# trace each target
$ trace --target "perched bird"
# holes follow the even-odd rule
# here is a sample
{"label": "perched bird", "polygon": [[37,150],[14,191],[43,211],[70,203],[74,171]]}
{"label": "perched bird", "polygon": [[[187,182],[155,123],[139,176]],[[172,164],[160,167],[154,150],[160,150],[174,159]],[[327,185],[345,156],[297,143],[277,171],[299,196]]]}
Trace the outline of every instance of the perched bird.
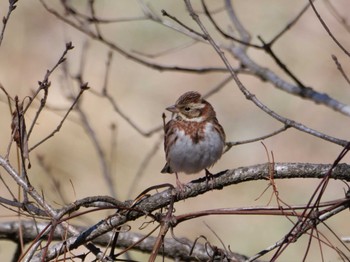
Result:
{"label": "perched bird", "polygon": [[216,118],[216,114],[211,104],[204,100],[198,92],[193,91],[189,91],[180,96],[174,105],[165,109],[173,113],[172,119],[164,125],[164,130],[165,134],[164,141],[164,147],[166,158],[166,163],[164,167],[161,171],[163,173],[176,173],[176,178],[177,186],[183,189],[183,185],[179,181],[177,173],[182,172],[189,174],[197,173],[204,169],[210,174],[207,169],[217,162],[222,155],[225,144],[225,134],[223,129]]}

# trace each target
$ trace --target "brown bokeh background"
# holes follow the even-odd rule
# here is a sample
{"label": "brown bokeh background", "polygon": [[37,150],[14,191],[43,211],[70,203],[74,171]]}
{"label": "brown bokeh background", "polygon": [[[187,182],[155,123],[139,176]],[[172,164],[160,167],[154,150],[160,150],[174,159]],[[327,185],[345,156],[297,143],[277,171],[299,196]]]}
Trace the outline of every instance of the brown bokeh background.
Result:
{"label": "brown bokeh background", "polygon": [[[86,63],[83,78],[95,92],[101,91],[104,79],[108,48],[102,44],[94,41],[49,14],[38,1],[27,0],[18,2],[18,7],[11,16],[0,51],[0,82],[13,98],[16,94],[21,100],[37,89],[37,81],[42,80],[46,71],[54,65],[63,51],[66,42],[71,41],[75,47],[66,57],[71,74],[77,73],[84,43],[89,42],[88,50],[85,55]],[[161,115],[165,107],[173,104],[179,95],[188,90],[194,90],[206,94],[226,76],[222,73],[196,74],[177,72],[160,72],[131,61],[118,53],[114,53],[108,89],[123,112],[143,130],[147,131],[162,124]],[[115,112],[108,102],[89,91],[84,94],[81,104],[107,157],[115,150],[114,158],[110,160],[119,201],[135,197],[144,189],[153,185],[167,182],[175,184],[174,176],[159,174],[164,163],[164,153],[161,145],[135,184],[131,184],[145,157],[159,140],[162,134],[158,132],[150,137],[143,137]],[[56,207],[64,205],[50,177],[38,164],[37,156],[43,156],[47,165],[51,168],[52,176],[60,182],[61,189],[68,201],[94,195],[110,195],[102,176],[97,154],[76,113],[72,113],[58,134],[31,153],[32,166],[29,175],[33,185],[44,192],[46,200]],[[310,8],[305,16],[273,46],[274,50],[303,83],[346,104],[350,101],[350,88],[337,70],[330,55],[336,55],[346,71],[350,72],[349,60],[330,38],[320,24]],[[282,238],[292,225],[287,219],[280,217],[254,216],[211,216],[198,219],[181,224],[175,230],[175,235],[192,239],[204,234],[211,243],[221,247],[220,242],[205,224],[210,227],[231,250],[247,255],[252,255]],[[328,108],[286,93],[252,76],[240,75],[244,85],[265,104],[279,114],[335,137],[349,140],[349,118]],[[225,129],[228,141],[239,141],[264,135],[280,128],[281,124],[262,112],[244,97],[232,81],[219,92],[208,98],[215,108],[219,119]],[[188,38],[177,32],[152,21],[143,20],[105,25],[101,27],[105,37],[129,51],[136,50],[150,55],[189,42]],[[258,45],[258,34],[266,41],[274,37],[305,5],[306,1],[245,1],[235,1],[236,12]],[[332,163],[342,149],[338,146],[292,129],[264,141],[269,151],[273,151],[276,162],[295,162]],[[270,197],[271,189],[259,199],[255,200],[267,186],[268,181],[246,183],[225,188],[176,204],[176,214],[222,207],[240,207],[267,204]],[[224,66],[217,55],[209,45],[198,44],[181,51],[175,51],[155,59],[156,63],[197,67]],[[233,147],[212,169],[213,172],[267,162],[266,152],[260,142]],[[276,182],[282,199],[291,204],[300,204],[308,201],[319,180],[296,179]],[[99,17],[110,18],[142,16],[142,12],[136,1],[102,1],[97,1],[96,9]],[[48,104],[55,108],[68,108],[71,102],[66,99],[67,89],[77,92],[77,88],[67,86],[62,69],[57,69],[52,77]],[[53,131],[62,119],[63,112],[46,110],[39,119],[30,142],[32,145]],[[198,28],[185,11],[184,3],[180,1],[148,1],[155,13],[161,15],[162,8],[192,27]],[[317,2],[317,8],[340,43],[349,49],[349,33],[335,20],[323,2]],[[5,96],[0,93],[0,129],[1,153],[5,154],[10,137],[10,114]],[[338,236],[350,236],[349,212],[344,212],[326,222]],[[290,246],[280,261],[294,261],[304,253],[308,239],[305,235],[296,243]],[[271,68],[289,82],[269,57],[260,51],[249,50],[251,57],[262,66]],[[323,200],[329,200],[343,197],[346,187],[341,181],[331,181]],[[6,260],[10,259],[15,246],[2,240],[0,244],[0,256]],[[107,213],[99,212],[77,222],[87,225],[99,221]],[[335,261],[339,258],[332,249],[324,247],[323,251],[326,261]],[[309,257],[309,262],[321,259],[315,239]],[[226,31],[228,21],[226,12],[214,16]],[[2,207],[0,213],[3,221],[19,219]],[[347,15],[348,4],[345,0],[336,2],[337,9]],[[116,126],[116,146],[111,148],[112,142],[110,126],[113,122]],[[3,17],[7,13],[8,1],[0,1],[0,13]],[[86,1],[72,1],[78,9],[85,10]],[[187,182],[202,175],[180,176],[182,181]],[[319,228],[330,239],[335,238],[323,225]],[[32,122],[36,106],[27,114],[27,122]],[[221,7],[223,2],[217,1],[211,8]],[[142,260],[147,259],[138,254],[133,258]],[[53,6],[60,7],[56,1],[48,1]],[[17,163],[13,149],[11,161]],[[13,186],[6,174],[0,174]],[[0,183],[0,192],[6,192],[4,186]],[[199,1],[194,1],[196,8],[200,10]],[[236,61],[228,55],[233,65],[237,65]],[[228,43],[214,34],[223,44]],[[349,162],[349,155],[343,161]]]}

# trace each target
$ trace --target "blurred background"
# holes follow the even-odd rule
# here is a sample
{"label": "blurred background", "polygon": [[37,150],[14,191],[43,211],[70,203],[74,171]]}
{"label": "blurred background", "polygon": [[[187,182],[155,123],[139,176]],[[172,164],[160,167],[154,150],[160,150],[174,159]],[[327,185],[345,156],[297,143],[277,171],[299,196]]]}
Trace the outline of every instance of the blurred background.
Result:
{"label": "blurred background", "polygon": [[[161,130],[147,137],[138,132],[116,112],[107,100],[95,94],[102,92],[109,48],[101,43],[92,39],[48,13],[38,0],[19,1],[8,23],[0,50],[0,82],[10,95],[21,100],[38,88],[38,81],[42,81],[47,70],[55,65],[65,48],[65,43],[71,41],[75,48],[68,53],[65,67],[71,76],[78,74],[82,56],[84,60],[83,81],[89,83],[90,90],[85,92],[80,102],[80,108],[85,112],[105,155],[114,179],[114,186],[118,200],[132,199],[149,186],[164,183],[175,183],[175,177],[159,173],[165,162]],[[68,202],[94,195],[111,195],[103,176],[96,149],[81,123],[79,115],[74,110],[56,135],[30,153],[32,168],[28,171],[33,186],[41,188],[47,201],[58,208]],[[120,109],[143,131],[147,132],[162,125],[162,114],[167,106],[172,105],[182,93],[192,89],[206,95],[228,75],[221,73],[196,74],[172,71],[159,71],[135,62],[114,51],[108,82],[108,90]],[[330,55],[336,55],[344,70],[349,73],[350,66],[349,59],[329,37],[310,7],[305,15],[273,45],[273,50],[295,75],[307,86],[324,93],[345,104],[349,104],[350,88],[335,66]],[[224,65],[209,45],[199,43],[180,50],[175,48],[191,43],[191,39],[180,33],[148,19],[102,24],[100,28],[105,38],[131,53],[154,55],[167,50],[171,51],[151,59],[141,55],[146,60],[169,66],[207,67]],[[211,243],[221,247],[220,240],[209,230],[208,225],[232,251],[251,256],[282,238],[292,225],[286,218],[266,216],[210,216],[186,222],[175,228],[175,236],[193,239],[204,234]],[[279,114],[324,133],[342,139],[349,140],[349,118],[324,106],[286,93],[251,75],[239,75],[245,86],[267,106]],[[246,100],[234,82],[230,83],[207,99],[215,108],[218,118],[225,130],[228,141],[240,141],[261,136],[279,129],[282,125],[257,108],[254,104]],[[242,23],[250,33],[254,44],[260,44],[257,35],[268,41],[281,31],[306,5],[307,1],[269,1],[236,0],[233,4]],[[273,151],[276,162],[332,163],[341,151],[341,147],[290,128],[285,132],[263,141],[269,151]],[[271,194],[271,189],[256,200],[268,185],[267,181],[244,183],[208,193],[176,204],[176,214],[223,207],[241,207],[267,204]],[[47,104],[51,109],[44,110],[35,126],[29,144],[33,145],[55,130],[72,101],[66,96],[79,93],[74,81],[67,81],[63,65],[50,76],[51,85]],[[233,147],[210,171],[215,172],[268,162],[265,150],[260,142]],[[276,182],[281,198],[290,205],[306,203],[320,180],[294,179]],[[106,19],[142,17],[143,13],[138,1],[122,0],[98,0],[95,5],[98,17]],[[187,12],[183,1],[155,0],[146,2],[153,12],[160,16],[162,8],[190,27],[199,30]],[[339,42],[349,49],[349,33],[335,18],[326,2],[317,0],[317,8]],[[0,150],[4,156],[11,136],[11,115],[5,94],[0,93]],[[344,212],[326,222],[339,237],[350,235],[349,212]],[[250,49],[248,53],[255,62],[274,71],[287,81],[291,82],[264,52]],[[297,261],[305,252],[308,238],[304,236],[284,253],[280,261]],[[323,201],[344,197],[345,184],[339,181],[331,181]],[[0,257],[10,260],[15,247],[12,243],[0,241]],[[224,30],[231,30],[226,11],[220,11],[214,17]],[[106,212],[99,212],[77,221],[83,225],[94,223],[105,217]],[[315,240],[308,257],[308,261],[320,261],[320,251]],[[327,261],[337,261],[339,257],[335,251],[324,246],[322,251]],[[334,5],[343,16],[348,15],[348,1],[337,1]],[[18,219],[8,209],[0,208],[1,221]],[[69,1],[78,11],[87,12],[86,1]],[[27,114],[26,121],[32,123],[39,104],[39,99]],[[220,44],[230,43],[214,32],[212,24],[202,18]],[[204,176],[203,172],[192,176],[180,175],[180,181],[185,182]],[[8,1],[0,1],[0,16],[6,16]],[[64,13],[58,1],[45,1],[55,10]],[[223,1],[208,2],[211,10],[223,8]],[[319,229],[330,239],[335,237],[322,224]],[[42,157],[50,173],[39,164],[38,157]],[[16,164],[16,152],[13,147],[10,161]],[[133,258],[140,261],[147,258],[136,252]],[[199,1],[192,1],[198,11],[202,10]],[[227,55],[233,65],[238,65],[234,58]],[[147,156],[154,151],[151,158],[143,165]],[[0,183],[0,191],[5,192],[4,185]],[[11,185],[11,181],[4,173],[5,180]],[[137,230],[137,221],[132,229]],[[349,155],[343,160],[348,163]]]}

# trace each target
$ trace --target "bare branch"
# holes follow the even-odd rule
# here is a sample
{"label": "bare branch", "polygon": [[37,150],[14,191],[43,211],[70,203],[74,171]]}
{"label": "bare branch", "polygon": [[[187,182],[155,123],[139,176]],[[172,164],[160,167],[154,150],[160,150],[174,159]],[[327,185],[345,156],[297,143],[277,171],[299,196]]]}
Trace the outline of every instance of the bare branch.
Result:
{"label": "bare branch", "polygon": [[340,14],[329,0],[325,0],[324,2],[329,9],[330,11],[340,24],[343,25],[346,30],[350,33],[350,25],[345,17],[341,15]]}
{"label": "bare branch", "polygon": [[350,80],[349,78],[343,69],[341,64],[339,62],[336,56],[334,55],[332,55],[332,58],[336,65],[338,70],[349,85],[350,85]]}
{"label": "bare branch", "polygon": [[16,8],[17,7],[16,4],[18,1],[19,0],[9,0],[9,6],[7,14],[2,20],[3,26],[0,35],[0,46],[1,46],[4,36],[5,30],[9,20],[12,13]]}
{"label": "bare branch", "polygon": [[189,0],[184,0],[189,10],[192,17],[200,27],[204,34],[206,34],[208,40],[214,49],[218,54],[231,74],[234,80],[243,94],[245,95],[246,99],[250,100],[258,107],[266,113],[277,120],[288,126],[294,127],[298,130],[320,138],[333,143],[343,146],[347,145],[348,141],[336,138],[322,133],[308,127],[302,124],[286,118],[278,114],[270,109],[257,99],[255,95],[251,93],[243,84],[238,77],[235,71],[227,59],[224,53],[215,42],[209,34],[196,13],[194,13],[192,6]]}
{"label": "bare branch", "polygon": [[44,138],[29,149],[29,153],[30,152],[43,143],[52,137],[58,132],[59,132],[68,116],[78,102],[81,96],[86,89],[87,88],[81,88],[80,92],[74,100],[72,104],[58,125],[48,136]]}
{"label": "bare branch", "polygon": [[291,127],[286,125],[285,126],[269,134],[259,137],[242,141],[232,142],[226,142],[226,148],[224,152],[226,152],[230,150],[233,146],[245,144],[259,141],[264,140],[271,137],[283,132],[287,130],[287,129]]}
{"label": "bare branch", "polygon": [[[145,198],[133,205],[133,209],[125,214],[119,213],[102,221],[83,232],[77,237],[72,237],[63,242],[51,246],[47,253],[47,260],[59,255],[66,247],[70,250],[74,249],[81,245],[90,241],[110,231],[114,228],[123,225],[127,221],[131,221],[160,208],[168,206],[174,197],[173,189],[169,189]],[[255,180],[264,180],[268,179],[269,169],[269,165],[264,164],[248,167],[244,167],[226,171],[213,175],[213,186],[209,187],[205,177],[191,182],[185,185],[185,189],[182,195],[176,195],[175,202],[194,197],[213,190],[220,190],[224,187],[235,184]],[[275,174],[274,179],[307,178],[318,178],[322,179],[329,171],[332,165],[293,163],[275,163]],[[335,179],[340,179],[346,181],[350,181],[350,167],[346,164],[339,164],[334,168],[330,178]],[[346,209],[350,200],[346,200],[347,202],[339,208],[337,212]],[[40,257],[39,253],[37,256]]]}
{"label": "bare branch", "polygon": [[322,25],[323,27],[331,38],[338,46],[347,56],[350,56],[350,54],[336,38],[332,33],[325,22],[322,18],[318,11],[317,10],[313,3],[313,0],[309,0],[309,2],[313,10],[316,15],[316,16]]}

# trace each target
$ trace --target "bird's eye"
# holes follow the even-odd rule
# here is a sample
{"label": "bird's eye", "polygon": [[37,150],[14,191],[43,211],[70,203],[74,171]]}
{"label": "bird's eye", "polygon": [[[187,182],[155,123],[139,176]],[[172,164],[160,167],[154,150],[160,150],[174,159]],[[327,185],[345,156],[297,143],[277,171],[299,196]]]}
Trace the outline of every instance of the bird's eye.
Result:
{"label": "bird's eye", "polygon": [[184,110],[188,112],[189,110],[190,112],[190,107],[185,107]]}

